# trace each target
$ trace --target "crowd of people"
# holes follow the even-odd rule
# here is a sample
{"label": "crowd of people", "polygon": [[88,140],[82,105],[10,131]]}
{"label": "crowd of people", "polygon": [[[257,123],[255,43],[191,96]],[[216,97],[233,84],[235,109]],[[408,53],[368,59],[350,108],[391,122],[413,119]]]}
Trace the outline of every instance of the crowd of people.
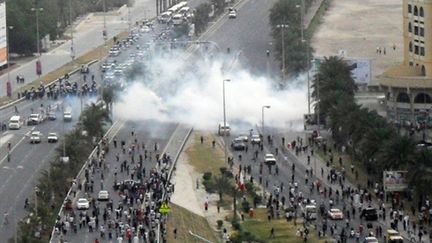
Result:
{"label": "crowd of people", "polygon": [[[321,216],[316,219],[309,219],[305,218],[303,228],[299,230],[301,237],[307,241],[309,230],[305,234],[303,230],[311,226],[316,229],[319,238],[329,236],[339,242],[358,242],[369,236],[373,236],[386,242],[386,229],[393,229],[403,233],[405,237],[416,242],[424,242],[428,233],[427,226],[430,220],[431,207],[428,198],[423,198],[417,208],[412,207],[411,213],[404,206],[404,201],[399,193],[385,193],[382,184],[368,180],[367,187],[363,186],[357,181],[353,183],[348,181],[347,177],[349,172],[351,177],[358,181],[359,171],[353,165],[348,169],[343,169],[342,158],[338,158],[340,170],[336,170],[334,159],[335,154],[331,147],[322,142],[311,138],[306,145],[300,137],[287,144],[284,137],[270,137],[265,144],[261,135],[261,142],[257,144],[251,143],[250,148],[237,152],[233,152],[238,158],[235,162],[238,166],[239,173],[236,178],[243,174],[245,181],[256,182],[267,191],[263,197],[267,206],[269,220],[285,215],[289,220],[305,216],[301,208],[310,204],[314,204],[319,208],[318,212]],[[328,211],[332,208],[338,208],[343,214],[343,220],[333,220],[328,217]],[[377,213],[377,220],[367,221],[364,214],[366,208],[374,208]],[[269,153],[276,155],[278,161],[276,165],[265,165],[264,156]],[[317,152],[326,159],[322,162],[319,157],[315,157]],[[310,161],[319,161],[318,167]],[[229,161],[234,164],[234,158]]]}
{"label": "crowd of people", "polygon": [[[159,211],[160,206],[169,199],[170,194],[174,192],[174,186],[168,180],[168,169],[172,162],[168,154],[161,154],[157,142],[154,147],[138,141],[139,134],[131,131],[131,135],[124,139],[114,138],[110,144],[106,138],[96,148],[96,153],[88,163],[81,179],[73,183],[71,191],[70,200],[84,197],[90,201],[90,208],[86,210],[79,210],[73,205],[65,210],[63,216],[58,219],[55,229],[56,233],[65,243],[67,239],[75,239],[82,236],[81,231],[95,238],[93,242],[99,242],[107,240],[119,242],[153,242],[159,234],[163,241],[166,241],[166,232],[165,219]],[[106,202],[98,201],[98,195],[99,189],[109,191],[110,199]],[[111,181],[111,185],[106,184]]]}

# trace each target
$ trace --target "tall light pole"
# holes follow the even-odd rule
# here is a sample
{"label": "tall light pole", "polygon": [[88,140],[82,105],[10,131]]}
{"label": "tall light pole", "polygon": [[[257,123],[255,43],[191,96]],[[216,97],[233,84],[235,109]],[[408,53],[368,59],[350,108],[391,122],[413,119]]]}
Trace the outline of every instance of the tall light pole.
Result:
{"label": "tall light pole", "polygon": [[227,162],[227,144],[226,137],[227,133],[226,128],[227,128],[226,119],[226,110],[225,93],[225,82],[229,82],[232,80],[228,79],[224,79],[223,82],[223,113],[224,131],[224,136],[223,134],[224,140],[224,160],[226,164]]}
{"label": "tall light pole", "polygon": [[264,109],[266,108],[268,109],[272,107],[269,105],[264,105],[266,106],[262,106],[262,127],[263,141],[262,141],[264,144],[265,136],[265,128],[264,123],[265,125],[264,120]]}
{"label": "tall light pole", "polygon": [[279,29],[281,29],[282,47],[282,80],[284,83],[285,79],[285,47],[284,38],[285,32],[283,31],[289,27],[289,25],[287,24],[280,24],[276,26]]}
{"label": "tall light pole", "polygon": [[11,97],[12,95],[12,87],[10,79],[10,43],[9,44],[10,36],[10,31],[13,30],[14,27],[12,26],[7,26],[7,31],[6,36],[7,40],[7,96]]}
{"label": "tall light pole", "polygon": [[310,101],[310,78],[309,74],[310,68],[310,59],[309,46],[307,41],[305,37],[304,36],[304,27],[305,29],[304,22],[304,14],[305,16],[304,10],[305,12],[304,4],[304,0],[301,0],[301,5],[296,5],[296,8],[300,8],[301,16],[300,20],[301,38],[301,42],[305,45],[307,58],[307,82],[308,102],[308,114],[310,114],[310,106],[311,108]]}
{"label": "tall light pole", "polygon": [[70,32],[71,36],[71,41],[70,54],[73,62],[75,58],[74,43],[73,30],[72,13],[72,0],[69,0],[69,17],[71,33]]}
{"label": "tall light pole", "polygon": [[[36,16],[36,37],[37,51],[38,59],[36,65],[36,72],[39,77],[40,77],[42,73],[41,68],[40,55],[41,57],[40,46],[40,41],[39,22],[39,12],[41,12],[45,9],[41,8],[37,8],[37,6],[35,8],[31,8],[31,11],[34,11]],[[37,4],[37,2],[35,3]]]}
{"label": "tall light pole", "polygon": [[103,18],[103,38],[105,42],[106,42],[106,41],[108,37],[106,22],[106,0],[103,0],[103,13],[104,11]]}

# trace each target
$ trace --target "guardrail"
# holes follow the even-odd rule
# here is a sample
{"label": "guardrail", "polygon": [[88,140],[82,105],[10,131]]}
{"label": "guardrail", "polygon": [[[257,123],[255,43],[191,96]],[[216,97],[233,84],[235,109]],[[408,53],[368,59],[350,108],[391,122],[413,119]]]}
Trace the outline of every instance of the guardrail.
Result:
{"label": "guardrail", "polygon": [[[103,141],[103,140],[107,138],[114,127],[116,127],[119,122],[119,121],[114,122],[111,126],[97,144],[97,145],[90,154],[78,173],[74,180],[78,184],[80,181],[80,177],[82,177],[83,172],[88,166],[89,162],[90,162],[97,151],[97,148],[101,146]],[[56,215],[61,218],[65,204],[70,197],[72,192],[72,187],[70,187],[60,208],[59,213]],[[55,224],[57,224],[58,220],[56,219],[50,238],[50,243],[53,243],[53,241],[55,234]]]}
{"label": "guardrail", "polygon": [[[21,97],[21,98],[15,100],[5,105],[1,106],[0,105],[0,110],[2,110],[10,107],[16,104],[25,100],[27,99],[25,97]],[[78,68],[77,68],[68,73],[69,77],[70,76],[74,74],[79,71],[80,71],[81,67],[80,67]],[[60,78],[58,78],[45,85],[45,88],[47,88],[54,83],[59,81]],[[90,66],[99,61],[99,59],[96,59],[89,62],[90,63],[84,64]]]}
{"label": "guardrail", "polygon": [[[193,127],[191,127],[187,133],[181,144],[179,149],[174,157],[174,158],[171,164],[171,168],[169,170],[167,179],[168,183],[171,179],[172,174],[179,157],[184,148],[185,145],[191,134],[193,130]],[[156,231],[157,237],[157,243],[159,243],[161,234],[160,233],[160,224],[158,224],[157,233]],[[162,194],[162,201],[165,201],[167,196],[166,191],[165,189]]]}

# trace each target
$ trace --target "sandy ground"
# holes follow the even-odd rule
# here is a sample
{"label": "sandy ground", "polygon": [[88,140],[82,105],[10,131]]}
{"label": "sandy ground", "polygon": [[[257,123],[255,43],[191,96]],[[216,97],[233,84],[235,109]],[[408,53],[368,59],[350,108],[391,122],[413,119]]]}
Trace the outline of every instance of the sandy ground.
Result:
{"label": "sandy ground", "polygon": [[[189,159],[186,153],[182,152],[176,165],[176,169],[171,180],[175,185],[175,191],[171,198],[171,202],[185,208],[190,211],[206,218],[211,226],[216,230],[217,220],[222,219],[222,220],[232,211],[224,210],[221,206],[219,214],[217,211],[217,202],[219,198],[217,194],[208,194],[205,190],[202,184],[202,174],[199,174],[189,163]],[[193,139],[189,139],[183,151],[186,151],[195,142]],[[203,209],[205,201],[209,202],[208,212]],[[196,187],[197,178],[199,181],[199,188]],[[194,134],[190,137],[193,138]],[[227,223],[223,224],[227,226]]]}
{"label": "sandy ground", "polygon": [[[388,0],[333,0],[331,6],[328,10],[319,29],[314,36],[312,43],[316,57],[323,56],[337,55],[339,50],[346,50],[347,57],[356,58],[368,58],[372,60],[372,77],[380,74],[386,69],[395,64],[402,62],[403,58],[402,13],[402,1]],[[377,47],[386,48],[386,55],[376,53]],[[373,77],[370,84],[377,84]],[[396,44],[396,51],[391,47]]]}

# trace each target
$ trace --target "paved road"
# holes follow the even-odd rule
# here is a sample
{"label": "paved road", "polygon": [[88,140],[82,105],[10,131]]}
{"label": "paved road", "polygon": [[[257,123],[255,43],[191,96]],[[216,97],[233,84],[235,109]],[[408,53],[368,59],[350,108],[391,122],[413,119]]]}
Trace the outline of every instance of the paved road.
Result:
{"label": "paved road", "polygon": [[[36,126],[28,126],[24,124],[19,130],[9,130],[1,132],[0,141],[0,197],[9,199],[0,201],[0,211],[3,213],[8,212],[10,220],[17,216],[18,220],[22,219],[27,213],[23,208],[25,199],[31,200],[40,172],[47,168],[56,153],[57,144],[48,144],[46,137],[49,132],[56,132],[59,137],[59,144],[62,140],[63,136],[63,126],[61,110],[56,113],[58,119],[54,121],[46,121]],[[28,100],[21,102],[16,105],[20,115],[23,119],[28,117],[32,113],[31,110],[38,112],[42,104],[46,107],[49,105],[62,104],[63,99],[53,100],[45,98],[32,101]],[[72,122],[64,123],[64,132],[71,130],[76,123],[80,114],[81,106],[81,101],[75,97],[64,98],[65,104],[72,109],[73,118]],[[15,229],[14,224],[10,224],[6,226],[2,226],[0,233],[0,239],[7,239],[11,237]],[[32,130],[39,130],[43,135],[41,144],[29,144],[29,135]],[[0,111],[0,122],[7,123],[10,117],[15,114],[15,110],[13,106]],[[82,74],[78,73],[71,76],[69,80],[80,82]],[[11,143],[12,149],[10,153],[10,163],[7,158],[8,149],[6,144]],[[96,99],[87,97],[83,99],[83,105]],[[95,73],[95,65],[90,70]],[[2,218],[2,224],[4,219]]]}
{"label": "paved road", "polygon": [[272,41],[270,24],[269,23],[269,10],[277,0],[260,1],[262,0],[245,0],[237,7],[238,13],[236,19],[228,19],[227,15],[222,22],[217,24],[222,26],[203,37],[205,39],[216,42],[220,46],[221,50],[226,51],[229,47],[231,52],[241,52],[240,59],[244,66],[255,75],[270,76],[274,78],[278,76],[278,64],[274,59],[273,55],[267,58],[266,50],[273,50],[270,44]]}
{"label": "paved road", "polygon": [[[78,57],[93,49],[98,46],[102,45],[104,42],[102,35],[103,25],[103,18],[100,14],[90,22],[85,20],[76,25],[75,24],[74,39],[74,44],[75,56]],[[58,68],[71,61],[70,51],[71,45],[71,41],[68,41],[47,53],[43,53],[41,57],[42,65],[44,74],[48,73]],[[125,8],[119,14],[110,12],[106,19],[108,33],[108,37],[110,38],[122,32],[127,30],[129,25],[127,20],[128,12]],[[134,5],[130,10],[130,14],[132,22],[146,18],[150,18],[155,16],[155,5],[153,0],[136,0]],[[27,81],[31,80],[35,80],[38,78],[35,72],[36,58],[31,61],[24,64],[17,68],[12,70],[10,74],[12,82],[17,75],[23,75]],[[5,73],[0,78],[0,96],[6,96],[6,88],[7,74]],[[11,82],[14,90],[20,86],[15,83]]]}

